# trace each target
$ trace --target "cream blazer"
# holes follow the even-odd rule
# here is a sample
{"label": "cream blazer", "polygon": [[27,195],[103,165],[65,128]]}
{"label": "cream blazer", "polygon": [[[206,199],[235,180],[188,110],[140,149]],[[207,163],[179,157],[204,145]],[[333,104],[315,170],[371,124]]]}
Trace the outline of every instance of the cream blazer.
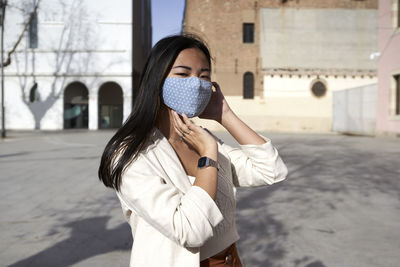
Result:
{"label": "cream blazer", "polygon": [[[132,247],[130,265],[132,267],[197,267],[200,263],[200,248],[213,234],[213,228],[224,219],[214,200],[200,187],[192,185],[172,146],[159,130],[155,128],[149,145],[126,170],[123,175],[120,190],[117,194],[124,214],[131,227],[134,242]],[[262,145],[244,145],[239,148],[233,148],[218,140],[218,158],[219,170],[218,175],[230,180],[235,187],[244,186],[257,186],[268,185],[284,180],[287,174],[287,169],[270,140],[263,138],[268,142]]]}

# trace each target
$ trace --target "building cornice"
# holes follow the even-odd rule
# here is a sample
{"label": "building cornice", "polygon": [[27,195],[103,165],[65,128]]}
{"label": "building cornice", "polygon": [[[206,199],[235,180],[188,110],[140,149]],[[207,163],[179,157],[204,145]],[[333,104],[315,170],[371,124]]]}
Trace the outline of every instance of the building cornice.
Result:
{"label": "building cornice", "polygon": [[33,76],[37,78],[40,77],[73,77],[77,78],[88,77],[131,77],[132,73],[86,73],[82,74],[64,73],[57,74],[51,73],[22,73],[8,72],[10,73],[5,73],[5,77],[33,77]]}
{"label": "building cornice", "polygon": [[322,69],[300,68],[263,68],[262,71],[264,75],[271,76],[302,76],[322,76],[345,77],[377,77],[377,69],[356,70],[358,69]]}
{"label": "building cornice", "polygon": [[[23,50],[19,49],[21,50],[16,50],[15,53],[64,53],[125,53],[129,51],[128,49],[75,49],[77,50],[69,49],[64,50],[52,49],[31,49]],[[7,54],[8,51],[3,52]]]}

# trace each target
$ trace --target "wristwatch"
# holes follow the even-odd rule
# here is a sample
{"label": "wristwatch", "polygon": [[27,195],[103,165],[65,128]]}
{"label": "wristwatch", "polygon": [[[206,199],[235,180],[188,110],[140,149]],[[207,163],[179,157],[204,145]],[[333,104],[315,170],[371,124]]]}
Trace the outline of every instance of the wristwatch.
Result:
{"label": "wristwatch", "polygon": [[211,166],[217,168],[217,170],[219,170],[218,167],[218,163],[210,158],[206,157],[201,157],[198,161],[198,168],[200,169],[205,168],[209,166]]}

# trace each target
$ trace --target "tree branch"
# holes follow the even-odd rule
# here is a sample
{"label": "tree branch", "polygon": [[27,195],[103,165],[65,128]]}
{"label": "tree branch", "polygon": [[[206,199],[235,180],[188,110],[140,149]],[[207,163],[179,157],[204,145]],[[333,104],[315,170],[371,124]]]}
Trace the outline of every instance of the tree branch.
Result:
{"label": "tree branch", "polygon": [[[41,0],[38,0],[35,6],[33,11],[31,13],[29,18],[25,24],[23,30],[17,40],[12,49],[8,52],[7,59],[3,62],[2,63],[3,67],[5,67],[11,64],[11,57],[13,53],[14,53],[22,39],[29,25],[33,19],[35,15],[38,8],[39,4]],[[4,27],[4,24],[3,25]]]}

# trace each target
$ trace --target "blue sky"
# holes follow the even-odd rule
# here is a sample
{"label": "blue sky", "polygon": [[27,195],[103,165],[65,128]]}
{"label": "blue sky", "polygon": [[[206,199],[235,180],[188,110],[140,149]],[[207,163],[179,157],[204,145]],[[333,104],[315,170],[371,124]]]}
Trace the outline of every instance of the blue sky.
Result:
{"label": "blue sky", "polygon": [[151,0],[152,10],[152,29],[153,33],[152,38],[153,45],[159,40],[164,37],[173,34],[181,32],[181,26],[183,17],[184,7],[185,0]]}

